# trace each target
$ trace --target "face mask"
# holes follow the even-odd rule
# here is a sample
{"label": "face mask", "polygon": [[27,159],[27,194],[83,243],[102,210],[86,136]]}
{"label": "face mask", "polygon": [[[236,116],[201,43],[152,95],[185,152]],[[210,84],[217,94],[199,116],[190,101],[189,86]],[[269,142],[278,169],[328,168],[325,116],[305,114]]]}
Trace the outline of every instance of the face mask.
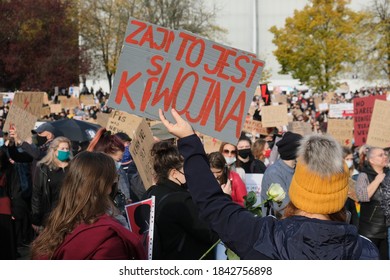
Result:
{"label": "face mask", "polygon": [[264,154],[265,158],[269,158],[271,154],[271,149],[266,149],[268,150],[265,150]]}
{"label": "face mask", "polygon": [[4,144],[4,138],[0,138],[0,146],[3,146]]}
{"label": "face mask", "polygon": [[251,153],[251,149],[244,149],[242,150],[238,150],[238,153],[240,157],[246,159],[244,158],[248,158]]}
{"label": "face mask", "polygon": [[47,142],[47,138],[46,137],[42,137],[38,135],[36,137],[36,142],[38,147],[42,146],[43,145]]}
{"label": "face mask", "polygon": [[119,170],[121,166],[121,162],[119,162],[115,161],[116,170]]}
{"label": "face mask", "polygon": [[129,146],[126,146],[124,151],[122,159],[122,163],[124,163],[128,162],[132,159],[131,156],[129,149]]}
{"label": "face mask", "polygon": [[235,163],[236,162],[236,158],[234,157],[224,157],[227,165],[229,166]]}
{"label": "face mask", "polygon": [[67,161],[69,159],[70,155],[70,151],[68,151],[58,150],[58,152],[57,159],[62,162]]}
{"label": "face mask", "polygon": [[345,161],[349,169],[350,168],[353,166],[353,160],[347,160]]}

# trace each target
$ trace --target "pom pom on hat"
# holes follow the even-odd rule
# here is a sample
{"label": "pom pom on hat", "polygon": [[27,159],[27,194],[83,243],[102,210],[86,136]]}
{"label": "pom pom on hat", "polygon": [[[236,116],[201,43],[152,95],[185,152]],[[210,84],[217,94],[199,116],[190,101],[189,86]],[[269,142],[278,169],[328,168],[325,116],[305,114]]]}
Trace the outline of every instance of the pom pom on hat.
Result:
{"label": "pom pom on hat", "polygon": [[289,196],[291,201],[297,208],[309,213],[324,214],[331,214],[339,211],[343,208],[347,198],[349,177],[349,170],[343,159],[342,149],[339,143],[330,136],[326,135],[312,135],[302,138],[298,152],[298,160],[289,190]]}

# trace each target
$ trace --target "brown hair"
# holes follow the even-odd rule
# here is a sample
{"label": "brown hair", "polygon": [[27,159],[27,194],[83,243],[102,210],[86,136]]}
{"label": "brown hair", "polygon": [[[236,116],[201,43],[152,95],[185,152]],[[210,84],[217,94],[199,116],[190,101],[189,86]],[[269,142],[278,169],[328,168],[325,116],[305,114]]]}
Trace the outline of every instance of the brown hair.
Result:
{"label": "brown hair", "polygon": [[226,184],[228,179],[229,174],[229,170],[224,157],[220,152],[213,152],[208,155],[208,159],[210,164],[210,167],[213,168],[222,170],[222,174],[219,180],[219,182],[222,186],[222,184]]}
{"label": "brown hair", "polygon": [[[283,218],[287,218],[293,216],[299,215],[299,213],[301,210],[299,209],[290,201],[286,206],[284,210]],[[335,213],[329,214],[327,215],[331,221],[346,222],[346,212],[344,208],[341,209],[341,210]]]}
{"label": "brown hair", "polygon": [[184,159],[180,154],[177,148],[173,143],[166,141],[159,141],[161,142],[156,142],[153,146],[151,150],[151,154],[153,158],[153,167],[158,181],[162,179],[168,179],[170,170],[174,169],[178,170],[182,168]]}
{"label": "brown hair", "polygon": [[265,147],[267,142],[263,139],[258,139],[253,143],[252,148],[252,153],[256,159],[262,160],[262,162],[265,158],[264,153]]}
{"label": "brown hair", "polygon": [[119,151],[124,151],[125,147],[123,142],[118,135],[112,135],[111,131],[104,129],[106,128],[102,128],[97,131],[97,132],[95,136],[90,143],[87,149],[87,151],[103,152],[104,153],[112,155]]}
{"label": "brown hair", "polygon": [[114,207],[109,195],[117,176],[114,160],[109,156],[99,152],[91,152],[85,151],[80,153],[69,163],[69,170],[65,177],[60,193],[58,203],[49,216],[46,226],[42,232],[32,244],[32,258],[46,257],[51,258],[56,250],[64,240],[67,234],[73,231],[76,226],[81,223],[92,224],[100,216],[108,212]]}

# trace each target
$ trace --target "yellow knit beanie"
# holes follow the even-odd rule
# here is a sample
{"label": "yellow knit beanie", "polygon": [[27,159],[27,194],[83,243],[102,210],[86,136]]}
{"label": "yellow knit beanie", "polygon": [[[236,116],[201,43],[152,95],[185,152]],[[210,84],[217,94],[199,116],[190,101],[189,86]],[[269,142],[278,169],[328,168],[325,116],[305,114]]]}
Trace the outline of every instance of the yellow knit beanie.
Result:
{"label": "yellow knit beanie", "polygon": [[294,174],[289,189],[289,196],[291,201],[297,208],[309,213],[324,214],[331,214],[340,211],[344,206],[347,196],[348,191],[349,171],[347,166],[344,161],[342,154],[342,149],[338,142],[328,135],[311,135],[303,138],[298,152],[298,160]]}

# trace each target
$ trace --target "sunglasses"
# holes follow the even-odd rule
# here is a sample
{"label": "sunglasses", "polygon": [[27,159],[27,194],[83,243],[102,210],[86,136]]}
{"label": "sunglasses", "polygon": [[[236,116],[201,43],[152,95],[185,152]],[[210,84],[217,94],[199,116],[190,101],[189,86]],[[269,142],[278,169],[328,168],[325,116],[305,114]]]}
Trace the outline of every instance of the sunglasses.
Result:
{"label": "sunglasses", "polygon": [[236,155],[236,150],[230,150],[224,149],[223,152],[225,154],[229,154]]}

